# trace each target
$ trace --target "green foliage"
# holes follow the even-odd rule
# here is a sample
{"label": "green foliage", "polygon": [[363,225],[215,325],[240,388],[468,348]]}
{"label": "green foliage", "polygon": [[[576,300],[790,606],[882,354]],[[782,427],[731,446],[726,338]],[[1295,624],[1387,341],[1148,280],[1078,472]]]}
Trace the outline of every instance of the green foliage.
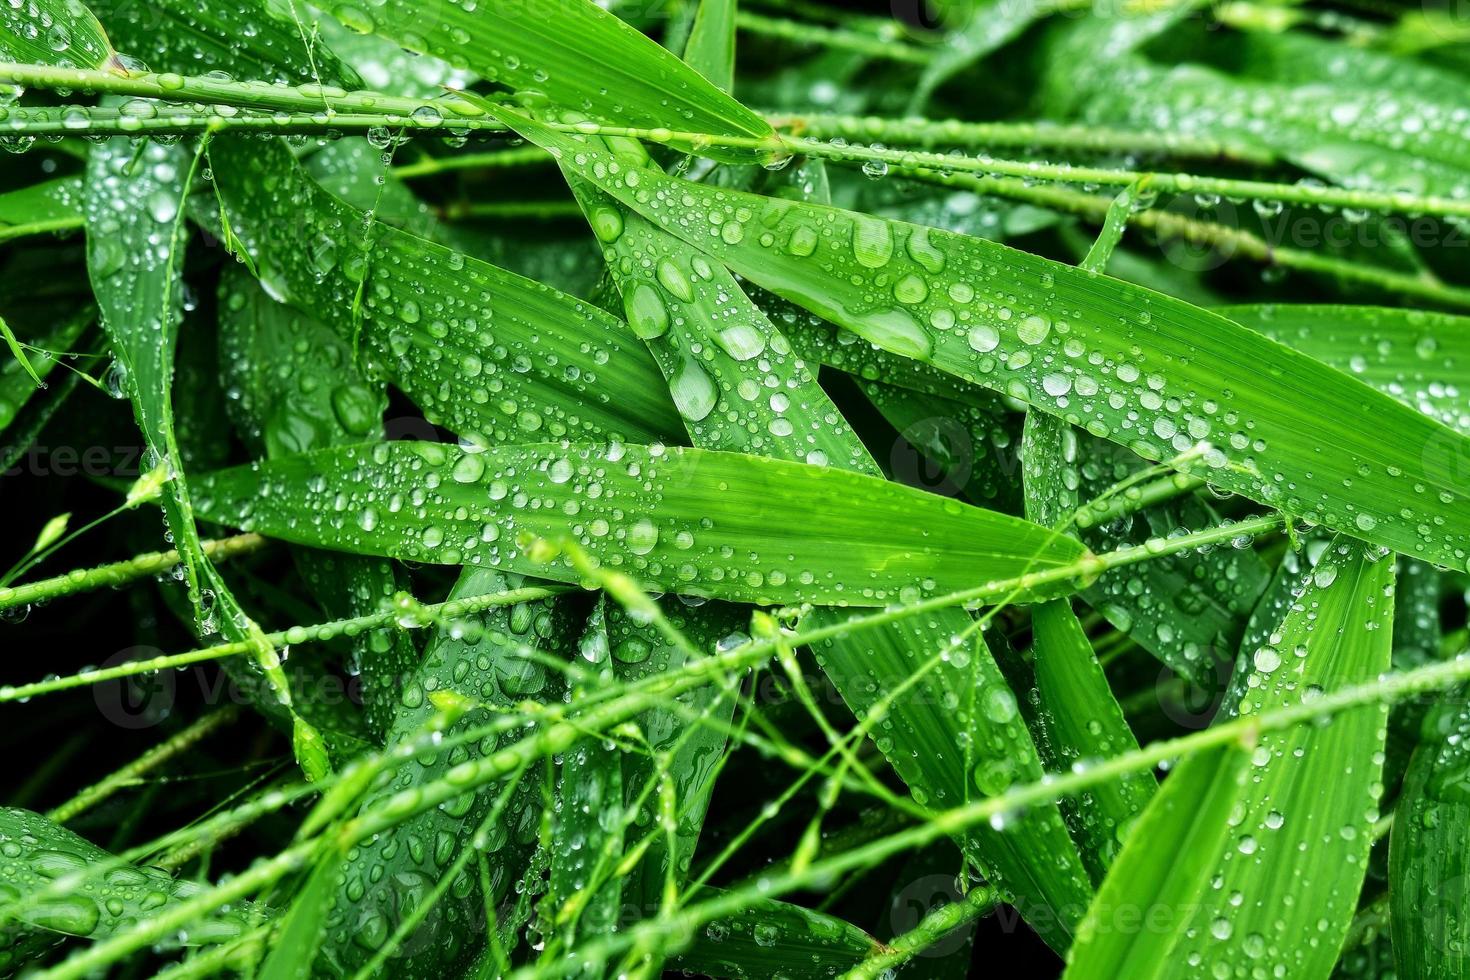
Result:
{"label": "green foliage", "polygon": [[1023,949],[1018,977],[1458,977],[1465,973],[1466,574],[1470,561],[1470,288],[1461,254],[1470,217],[1470,31],[1447,10],[1354,5],[1089,5],[946,0],[898,9],[814,0],[344,0],[12,0],[0,13],[0,282],[0,457],[12,531],[0,576],[9,808],[0,812],[0,975],[333,978],[961,977]]}

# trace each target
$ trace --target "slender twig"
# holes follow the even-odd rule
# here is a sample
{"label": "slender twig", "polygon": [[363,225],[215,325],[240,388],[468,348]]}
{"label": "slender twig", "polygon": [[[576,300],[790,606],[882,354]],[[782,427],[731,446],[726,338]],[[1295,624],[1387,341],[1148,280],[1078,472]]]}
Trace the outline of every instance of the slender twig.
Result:
{"label": "slender twig", "polygon": [[145,775],[191,748],[214,732],[235,720],[239,713],[235,706],[227,705],[220,709],[205,715],[186,728],[98,782],[84,789],[71,799],[48,812],[46,816],[58,823],[65,823],[100,803],[119,790],[134,785]]}
{"label": "slender twig", "polygon": [[[85,569],[78,569],[52,578],[10,587],[0,587],[0,610],[22,607],[35,603],[108,587],[116,587],[168,571],[178,566],[183,561],[177,549],[141,555],[121,562]],[[206,556],[217,561],[255,552],[266,544],[266,539],[256,534],[243,534],[229,538],[202,542],[202,547]]]}

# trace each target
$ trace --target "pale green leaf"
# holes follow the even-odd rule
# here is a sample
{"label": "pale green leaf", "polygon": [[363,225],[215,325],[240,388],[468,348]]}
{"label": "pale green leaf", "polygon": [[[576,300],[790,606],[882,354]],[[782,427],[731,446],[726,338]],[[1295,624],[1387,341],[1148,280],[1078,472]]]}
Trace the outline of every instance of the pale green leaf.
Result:
{"label": "pale green leaf", "polygon": [[1462,568],[1470,554],[1470,520],[1460,503],[1467,439],[1359,382],[1210,312],[1159,294],[983,240],[814,205],[721,190],[650,172],[630,180],[609,156],[584,139],[555,133],[517,114],[495,109],[506,121],[561,155],[562,163],[735,271],[888,349],[1011,395],[1154,459],[1169,458],[1206,441],[1212,448],[1189,469],[1221,487],[1417,557]]}
{"label": "pale green leaf", "polygon": [[736,601],[875,606],[903,597],[914,599],[1075,564],[1085,551],[1080,544],[1028,523],[855,473],[726,453],[660,447],[561,445],[500,446],[472,453],[437,444],[399,442],[321,451],[217,473],[196,480],[200,514],[290,541],[338,550],[443,564],[482,564],[568,582],[580,579],[565,557],[541,562],[537,538],[556,543],[569,536],[594,559],[657,588]]}

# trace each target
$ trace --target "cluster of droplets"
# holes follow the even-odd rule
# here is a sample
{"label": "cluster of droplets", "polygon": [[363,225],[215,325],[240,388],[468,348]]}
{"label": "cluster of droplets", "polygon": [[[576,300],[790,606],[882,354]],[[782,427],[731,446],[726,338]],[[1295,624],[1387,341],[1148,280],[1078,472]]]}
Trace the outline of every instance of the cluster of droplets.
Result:
{"label": "cluster of droplets", "polygon": [[[200,894],[203,887],[186,881],[177,881],[158,869],[120,864],[94,845],[37,814],[17,809],[0,810],[0,901],[23,923],[50,931],[78,937],[103,937],[122,932],[160,914],[160,909]],[[224,941],[240,936],[249,925],[247,916],[227,910],[207,921],[191,924],[170,941],[192,945]],[[111,870],[99,871],[99,865],[112,864]]]}

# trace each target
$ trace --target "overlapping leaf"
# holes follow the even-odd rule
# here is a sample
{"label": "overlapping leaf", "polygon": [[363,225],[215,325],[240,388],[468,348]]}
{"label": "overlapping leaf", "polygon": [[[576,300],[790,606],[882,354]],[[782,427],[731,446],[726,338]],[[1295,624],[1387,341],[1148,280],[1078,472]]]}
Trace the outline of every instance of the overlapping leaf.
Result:
{"label": "overlapping leaf", "polygon": [[557,150],[564,164],[735,271],[890,350],[1007,393],[1153,459],[1167,458],[1207,441],[1212,448],[1193,469],[1212,482],[1280,509],[1441,564],[1463,567],[1470,552],[1470,525],[1459,502],[1466,489],[1461,464],[1470,445],[1463,437],[1359,382],[1218,316],[1168,297],[983,240],[819,206],[711,188],[658,174],[632,176],[585,140],[553,132],[515,113],[495,110],[537,142]]}
{"label": "overlapping leaf", "polygon": [[80,0],[23,0],[0,7],[0,54],[7,60],[22,63],[38,63],[90,69],[111,67],[115,64],[113,47],[95,14]]}
{"label": "overlapping leaf", "polygon": [[321,451],[216,473],[196,481],[200,514],[290,541],[338,550],[444,564],[486,565],[571,582],[579,577],[564,558],[544,563],[534,542],[570,537],[594,559],[660,589],[740,601],[865,606],[957,590],[1034,571],[1071,566],[1083,555],[1083,546],[1034,525],[861,475],[830,469],[702,450],[553,444],[497,447],[474,453],[430,443],[398,442]]}
{"label": "overlapping leaf", "polygon": [[680,431],[656,365],[619,320],[568,296],[455,251],[382,225],[366,223],[362,214],[326,194],[303,175],[284,147],[222,140],[210,152],[233,232],[251,256],[264,285],[278,298],[321,318],[356,348],[373,376],[383,377],[411,397],[428,418],[476,444],[554,438],[623,438],[648,442]]}
{"label": "overlapping leaf", "polygon": [[[768,122],[720,91],[668,51],[589,0],[551,0],[531,7],[520,0],[484,0],[472,3],[449,0],[385,0],[381,4],[336,4],[331,12],[349,28],[390,38],[408,49],[435,56],[456,67],[473,69],[489,81],[540,93],[557,104],[618,125],[669,128],[671,123],[689,132],[764,137],[772,133]],[[741,160],[751,155],[710,149],[711,154]],[[601,66],[595,77],[584,70],[589,63]]]}
{"label": "overlapping leaf", "polygon": [[[1114,916],[1125,903],[1160,913],[1155,926],[1139,931],[1136,924],[1093,942],[1079,942],[1068,976],[1106,976],[1123,961],[1138,964],[1126,974],[1135,977],[1188,977],[1250,961],[1267,973],[1307,978],[1328,978],[1355,910],[1367,863],[1381,774],[1386,707],[1371,704],[1337,716],[1328,724],[1263,734],[1252,752],[1248,777],[1233,800],[1204,808],[1198,826],[1187,808],[1164,826],[1210,836],[1213,845],[1184,850],[1143,838],[1132,856],[1126,846],[1089,917]],[[1299,703],[1377,676],[1389,666],[1393,565],[1379,550],[1338,537],[1301,583],[1285,619],[1253,655],[1241,715],[1251,715]],[[1155,802],[1156,809],[1169,802],[1169,780]],[[1141,819],[1145,826],[1164,818],[1150,811]]]}

